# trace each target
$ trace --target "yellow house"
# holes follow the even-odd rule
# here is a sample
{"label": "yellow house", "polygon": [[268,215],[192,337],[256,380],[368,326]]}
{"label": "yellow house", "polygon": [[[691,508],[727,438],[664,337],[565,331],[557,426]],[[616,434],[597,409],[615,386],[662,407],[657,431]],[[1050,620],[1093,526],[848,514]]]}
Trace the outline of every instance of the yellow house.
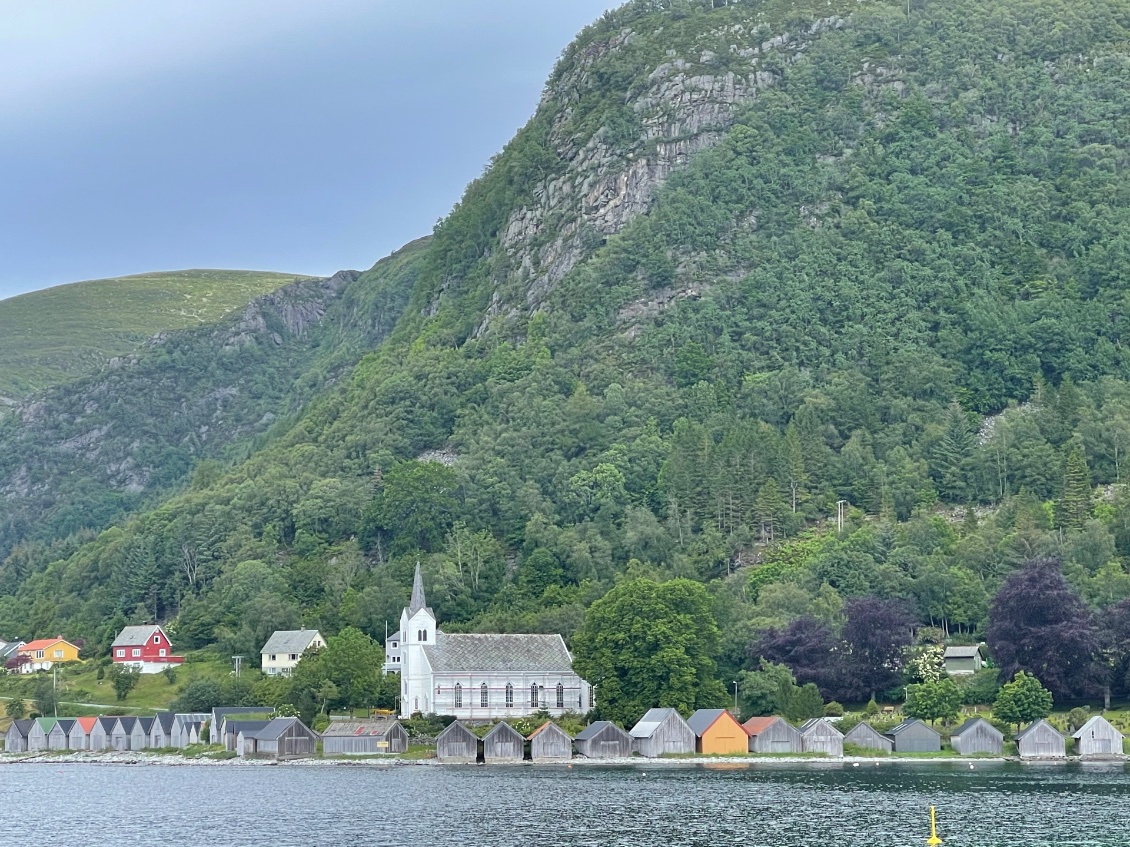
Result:
{"label": "yellow house", "polygon": [[59,636],[55,638],[38,639],[28,643],[18,649],[18,655],[25,657],[29,660],[21,664],[18,669],[22,673],[30,673],[40,670],[50,670],[55,664],[75,661],[79,661],[79,648]]}

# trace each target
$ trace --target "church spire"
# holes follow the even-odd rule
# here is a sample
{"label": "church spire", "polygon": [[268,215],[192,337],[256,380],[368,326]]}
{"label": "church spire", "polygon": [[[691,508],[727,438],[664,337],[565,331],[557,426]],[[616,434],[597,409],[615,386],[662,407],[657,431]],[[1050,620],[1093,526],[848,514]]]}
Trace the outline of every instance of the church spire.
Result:
{"label": "church spire", "polygon": [[419,610],[426,608],[426,603],[419,560],[417,562],[414,577],[409,609],[409,615],[415,614]]}

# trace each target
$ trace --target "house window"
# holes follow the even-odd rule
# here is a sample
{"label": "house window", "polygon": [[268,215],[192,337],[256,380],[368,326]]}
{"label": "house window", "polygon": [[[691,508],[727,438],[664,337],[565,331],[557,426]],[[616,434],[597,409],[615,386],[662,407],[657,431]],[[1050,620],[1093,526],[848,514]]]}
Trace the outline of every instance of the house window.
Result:
{"label": "house window", "polygon": [[298,659],[298,654],[294,653],[290,653],[292,654],[289,654],[289,660],[292,661],[297,661]]}
{"label": "house window", "polygon": [[463,704],[462,701],[462,687],[460,683],[456,683],[454,691],[454,706],[457,708],[461,708]]}
{"label": "house window", "polygon": [[398,645],[399,644],[395,641],[393,641],[391,646],[395,649]]}
{"label": "house window", "polygon": [[530,704],[531,708],[537,708],[539,704],[538,685],[535,683],[531,685],[530,694]]}
{"label": "house window", "polygon": [[64,653],[61,649],[59,650],[55,650],[54,652],[54,656],[57,660],[63,658]]}
{"label": "house window", "polygon": [[153,643],[158,646],[161,642],[161,639],[159,633],[158,635],[154,635],[153,639]]}
{"label": "house window", "polygon": [[513,696],[514,692],[513,685],[508,683],[505,688],[505,705],[507,709],[513,707]]}
{"label": "house window", "polygon": [[167,653],[166,649],[162,647],[159,651],[159,656],[162,657],[166,657]]}
{"label": "house window", "polygon": [[487,708],[489,704],[489,698],[488,687],[486,683],[483,683],[480,687],[480,704],[482,708]]}
{"label": "house window", "polygon": [[132,657],[140,657],[141,655],[141,649],[139,648],[133,648],[132,651]]}
{"label": "house window", "polygon": [[38,659],[43,659],[44,657],[44,651],[42,650],[37,650],[35,656]]}
{"label": "house window", "polygon": [[125,654],[125,650],[123,649],[118,649],[116,652],[117,657],[122,658],[124,658]]}
{"label": "house window", "polygon": [[556,708],[564,708],[564,688],[563,684],[559,682],[556,686]]}
{"label": "house window", "polygon": [[274,662],[275,661],[277,660],[277,654],[270,654],[270,661]]}

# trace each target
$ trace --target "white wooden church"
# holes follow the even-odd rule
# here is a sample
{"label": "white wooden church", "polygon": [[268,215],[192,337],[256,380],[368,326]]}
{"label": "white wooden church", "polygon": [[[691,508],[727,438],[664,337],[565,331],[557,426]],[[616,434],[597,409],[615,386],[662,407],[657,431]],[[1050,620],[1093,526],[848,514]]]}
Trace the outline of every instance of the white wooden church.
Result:
{"label": "white wooden church", "polygon": [[568,711],[585,713],[594,705],[592,687],[572,671],[572,659],[561,635],[523,634],[449,634],[439,630],[434,613],[426,604],[421,572],[417,564],[409,607],[402,611],[400,630],[387,637],[385,671],[401,673],[400,717],[407,718],[414,713],[452,715],[463,720],[482,720],[526,716],[543,710],[555,716]]}

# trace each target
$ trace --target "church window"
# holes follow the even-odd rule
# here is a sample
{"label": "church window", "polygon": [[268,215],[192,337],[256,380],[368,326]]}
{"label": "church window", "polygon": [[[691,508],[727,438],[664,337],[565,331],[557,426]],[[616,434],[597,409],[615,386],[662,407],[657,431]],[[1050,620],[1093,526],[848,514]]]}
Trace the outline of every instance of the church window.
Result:
{"label": "church window", "polygon": [[559,682],[556,686],[556,708],[564,708],[564,688],[563,684]]}
{"label": "church window", "polygon": [[460,683],[456,683],[454,690],[454,706],[457,708],[462,708],[463,703],[462,692],[462,687]]}
{"label": "church window", "polygon": [[488,687],[486,683],[483,683],[480,688],[480,704],[482,708],[487,708],[489,704],[489,698]]}
{"label": "church window", "polygon": [[592,709],[595,705],[595,689],[590,686],[589,689],[589,708]]}
{"label": "church window", "polygon": [[538,685],[535,683],[531,685],[530,694],[530,704],[531,708],[537,708],[539,704]]}
{"label": "church window", "polygon": [[414,701],[414,712],[419,712],[419,698],[415,696]]}
{"label": "church window", "polygon": [[509,708],[513,707],[514,699],[514,689],[512,684],[507,683],[505,690],[505,706]]}

